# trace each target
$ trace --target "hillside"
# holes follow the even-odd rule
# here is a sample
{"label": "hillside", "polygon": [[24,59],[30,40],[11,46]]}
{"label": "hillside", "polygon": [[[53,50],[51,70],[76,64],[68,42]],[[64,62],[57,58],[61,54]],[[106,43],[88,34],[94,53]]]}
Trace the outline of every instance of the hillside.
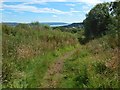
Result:
{"label": "hillside", "polygon": [[68,25],[62,26],[60,27],[69,28],[82,28],[83,27],[83,23],[73,23]]}
{"label": "hillside", "polygon": [[[106,88],[111,89],[120,89],[119,80],[119,67],[120,69],[119,60],[120,46],[119,39],[120,29],[119,25],[120,21],[119,22],[120,14],[119,16],[120,10],[120,2],[111,2],[109,3],[101,3],[94,6],[88,13],[83,23],[75,23],[65,26],[51,27],[48,25],[37,22],[33,22],[28,24],[22,23],[14,23],[10,25],[4,23],[0,25],[3,28],[1,29],[2,35],[2,64],[2,88],[8,89],[9,88],[14,89],[19,88],[23,89],[38,88],[36,89],[45,88],[76,88],[83,89],[81,88],[87,89],[91,88],[104,89]],[[55,24],[60,24],[59,22]]]}
{"label": "hillside", "polygon": [[[78,44],[78,42],[74,35],[71,34],[66,32],[66,33],[61,32],[57,30],[54,30],[54,31],[49,27],[44,26],[42,25],[38,25],[34,24],[30,26],[26,24],[20,24],[14,27],[5,25],[3,23],[2,28],[2,41],[3,45],[2,49],[3,53],[3,77],[3,87],[8,87],[12,88],[21,87],[38,87],[48,68],[50,64],[54,63],[56,58],[67,52],[68,52],[74,49]],[[25,83],[20,83],[23,82]]]}
{"label": "hillside", "polygon": [[[116,52],[117,52],[117,48],[115,45],[113,50],[111,47],[112,46],[108,44],[109,35],[91,41],[85,45],[79,45],[77,38],[74,34],[67,32],[62,32],[56,29],[57,30],[52,30],[52,28],[40,25],[34,25],[30,27],[26,24],[21,24],[14,27],[13,27],[5,25],[2,26],[3,33],[2,34],[3,40],[2,42],[4,46],[2,47],[3,55],[3,88],[9,87],[10,88],[34,88],[38,87],[51,88],[55,87],[58,88],[71,88],[75,87],[79,88],[88,87],[110,87],[108,88],[114,87],[118,87],[117,74],[117,68],[118,58]],[[107,43],[102,43],[105,42]],[[104,78],[104,83],[103,81]]]}

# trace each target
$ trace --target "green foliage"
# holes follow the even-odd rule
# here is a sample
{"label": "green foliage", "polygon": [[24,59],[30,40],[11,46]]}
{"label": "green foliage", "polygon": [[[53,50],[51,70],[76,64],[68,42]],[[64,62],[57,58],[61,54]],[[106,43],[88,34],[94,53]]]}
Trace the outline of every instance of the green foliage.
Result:
{"label": "green foliage", "polygon": [[7,25],[4,25],[3,23],[2,28],[2,33],[6,33],[8,35],[13,34],[14,36],[14,31],[12,27]]}
{"label": "green foliage", "polygon": [[[66,60],[65,59],[64,71],[62,72],[63,76],[60,82],[58,88],[59,86],[61,87],[68,88],[66,87],[77,88],[117,88],[119,87],[118,76],[118,70],[116,69],[113,70],[113,67],[108,67],[110,66],[106,64],[109,62],[110,62],[114,61],[110,59],[113,57],[117,57],[117,55],[113,56],[111,55],[114,53],[112,49],[112,52],[110,48],[106,49],[102,48],[106,46],[100,42],[105,39],[104,38],[98,39],[97,39],[90,42],[83,46],[81,46],[80,50],[75,53],[72,57]],[[97,48],[99,50],[97,54],[95,48]],[[94,49],[93,44],[95,47]],[[99,46],[100,44],[100,48]]]}
{"label": "green foliage", "polygon": [[[19,29],[26,29],[26,30],[30,29],[30,26],[27,24],[23,24],[21,23],[19,24],[14,28]],[[3,30],[4,30],[4,29],[3,28]]]}
{"label": "green foliage", "polygon": [[20,24],[14,27],[5,25],[2,25],[2,32],[3,30],[2,37],[2,41],[3,47],[2,45],[3,58],[3,62],[2,79],[3,87],[16,88],[36,87],[40,87],[40,84],[43,77],[48,68],[49,65],[59,56],[63,53],[72,49],[74,49],[70,47],[73,47],[78,43],[77,40],[74,35],[71,34],[66,32],[66,33],[60,32],[62,31],[57,31],[51,30],[51,28],[49,26],[43,25],[36,23],[31,24],[33,25],[24,24]]}
{"label": "green foliage", "polygon": [[110,18],[109,11],[109,3],[101,3],[103,4],[98,4],[92,9],[91,9],[86,18],[84,21],[85,28],[86,32],[85,30],[85,36],[88,38],[92,38],[100,35],[104,33],[105,33],[106,29],[107,31],[107,26],[109,22],[109,16]]}
{"label": "green foliage", "polygon": [[41,24],[38,22],[34,22],[30,23],[30,26],[32,30],[51,30],[51,27],[50,26],[45,24]]}
{"label": "green foliage", "polygon": [[111,9],[110,9],[111,11],[111,15],[110,20],[111,20],[107,28],[111,31],[107,32],[109,36],[109,39],[108,44],[110,44],[112,48],[117,47],[115,46],[120,46],[118,42],[119,42],[120,28],[120,1],[116,2],[112,2],[111,5]]}
{"label": "green foliage", "polygon": [[35,25],[36,26],[41,24],[37,21],[33,22],[30,24],[34,26]]}
{"label": "green foliage", "polygon": [[104,72],[106,69],[107,68],[103,62],[97,61],[99,62],[95,62],[93,65],[93,66],[95,70],[95,72],[100,74],[104,73]]}
{"label": "green foliage", "polygon": [[60,82],[60,87],[62,87],[66,88],[70,86],[72,87],[70,88],[75,88],[73,87],[78,88],[82,88],[86,87],[86,86],[88,83],[88,76],[87,67],[87,63],[85,66],[85,59],[84,59],[87,55],[88,57],[87,51],[83,51],[80,53],[81,50],[77,50],[79,51],[76,51],[74,55],[72,57],[65,61],[64,70],[62,74],[63,74],[63,77],[61,81]]}
{"label": "green foliage", "polygon": [[88,83],[88,76],[87,71],[87,67],[85,65],[83,66],[82,67],[79,72],[81,72],[77,75],[76,76],[74,80],[76,82],[76,86],[80,87],[81,88],[85,87]]}
{"label": "green foliage", "polygon": [[98,4],[92,9],[90,11],[87,15],[85,20],[84,21],[84,25],[85,29],[84,34],[84,38],[80,37],[79,40],[81,44],[84,44],[90,41],[90,40],[94,40],[95,38],[99,38],[103,36],[104,34],[105,36],[104,41],[107,45],[108,46],[112,48],[115,48],[119,46],[119,37],[120,31],[119,33],[120,29],[119,24],[120,24],[119,20],[120,16],[120,9],[119,11],[120,5],[120,1],[117,2],[105,3]]}
{"label": "green foliage", "polygon": [[73,34],[78,33],[84,30],[82,29],[84,28],[72,27],[53,27],[53,29],[58,29],[63,32],[69,32]]}
{"label": "green foliage", "polygon": [[[84,19],[85,31],[84,28],[64,28],[62,27],[52,28],[46,25],[41,24],[38,22],[34,22],[30,24],[20,24],[14,27],[5,25],[3,23],[2,28],[2,45],[3,43],[2,50],[3,55],[2,82],[3,88],[33,88],[40,87],[42,83],[44,75],[48,70],[48,66],[49,66],[54,63],[57,57],[60,56],[66,52],[74,49],[77,44],[78,46],[78,41],[85,45],[79,46],[80,50],[78,49],[71,57],[64,61],[64,65],[63,72],[61,73],[62,78],[59,81],[59,83],[57,87],[68,88],[118,88],[119,81],[118,80],[118,54],[117,56],[119,44],[118,39],[120,38],[118,37],[120,28],[119,26],[120,11],[120,2],[113,2],[111,3],[105,3],[96,5],[88,14],[85,20]],[[102,35],[105,34],[104,36]]]}

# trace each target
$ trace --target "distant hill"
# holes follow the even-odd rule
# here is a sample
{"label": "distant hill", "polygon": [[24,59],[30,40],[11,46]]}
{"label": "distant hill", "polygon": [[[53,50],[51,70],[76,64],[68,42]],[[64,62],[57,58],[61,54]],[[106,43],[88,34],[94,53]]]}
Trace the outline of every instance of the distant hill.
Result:
{"label": "distant hill", "polygon": [[[58,22],[43,22],[40,24],[44,24],[52,26],[61,26],[68,25],[68,23]],[[3,24],[6,24],[11,26],[15,26],[21,23],[11,22],[3,22]],[[29,24],[31,23],[27,23],[25,24]]]}
{"label": "distant hill", "polygon": [[[40,24],[45,24],[50,26],[53,27],[59,27],[72,28],[79,28],[83,27],[83,23],[74,23],[70,24],[61,22],[43,22]],[[13,23],[9,22],[3,22],[3,24],[6,24],[11,26],[15,26],[21,23],[11,22]],[[29,24],[31,23],[27,23],[25,24]]]}
{"label": "distant hill", "polygon": [[68,25],[62,26],[60,27],[72,28],[77,28],[75,27],[79,28],[83,27],[83,23],[73,23]]}
{"label": "distant hill", "polygon": [[15,26],[21,23],[11,22],[13,23],[9,22],[3,22],[3,24],[10,25],[11,26]]}
{"label": "distant hill", "polygon": [[57,22],[45,22],[41,23],[41,24],[54,25],[62,25],[67,24],[69,23]]}

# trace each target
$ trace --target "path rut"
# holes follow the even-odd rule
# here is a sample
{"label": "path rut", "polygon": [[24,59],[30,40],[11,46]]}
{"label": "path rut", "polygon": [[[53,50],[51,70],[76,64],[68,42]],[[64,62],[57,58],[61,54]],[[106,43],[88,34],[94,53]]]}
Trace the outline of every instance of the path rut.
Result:
{"label": "path rut", "polygon": [[57,58],[57,60],[50,66],[49,67],[49,68],[45,75],[43,79],[43,83],[42,81],[41,86],[43,88],[56,88],[58,84],[62,74],[61,74],[64,63],[64,60],[68,58],[72,55],[74,54],[77,49],[74,50],[69,52],[68,52],[61,56]]}

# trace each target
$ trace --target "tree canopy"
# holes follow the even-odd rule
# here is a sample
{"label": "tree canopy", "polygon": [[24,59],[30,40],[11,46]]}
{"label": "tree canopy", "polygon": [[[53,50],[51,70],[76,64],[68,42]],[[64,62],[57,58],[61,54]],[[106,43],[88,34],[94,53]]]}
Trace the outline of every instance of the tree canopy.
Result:
{"label": "tree canopy", "polygon": [[107,28],[106,26],[108,25],[109,21],[110,14],[109,13],[109,3],[105,3],[101,4],[98,4],[92,9],[90,11],[87,15],[85,21],[84,19],[84,23],[86,31],[85,33],[88,38],[92,38],[96,36],[98,36],[105,32]]}
{"label": "tree canopy", "polygon": [[102,3],[96,5],[96,6],[92,8],[88,14],[86,15],[86,19],[84,20],[85,34],[84,32],[86,39],[87,40],[92,39],[104,35],[109,32],[110,33],[114,36],[116,36],[116,33],[117,35],[119,28],[120,30],[120,19],[119,21],[120,17],[120,1],[117,2],[106,3]]}

